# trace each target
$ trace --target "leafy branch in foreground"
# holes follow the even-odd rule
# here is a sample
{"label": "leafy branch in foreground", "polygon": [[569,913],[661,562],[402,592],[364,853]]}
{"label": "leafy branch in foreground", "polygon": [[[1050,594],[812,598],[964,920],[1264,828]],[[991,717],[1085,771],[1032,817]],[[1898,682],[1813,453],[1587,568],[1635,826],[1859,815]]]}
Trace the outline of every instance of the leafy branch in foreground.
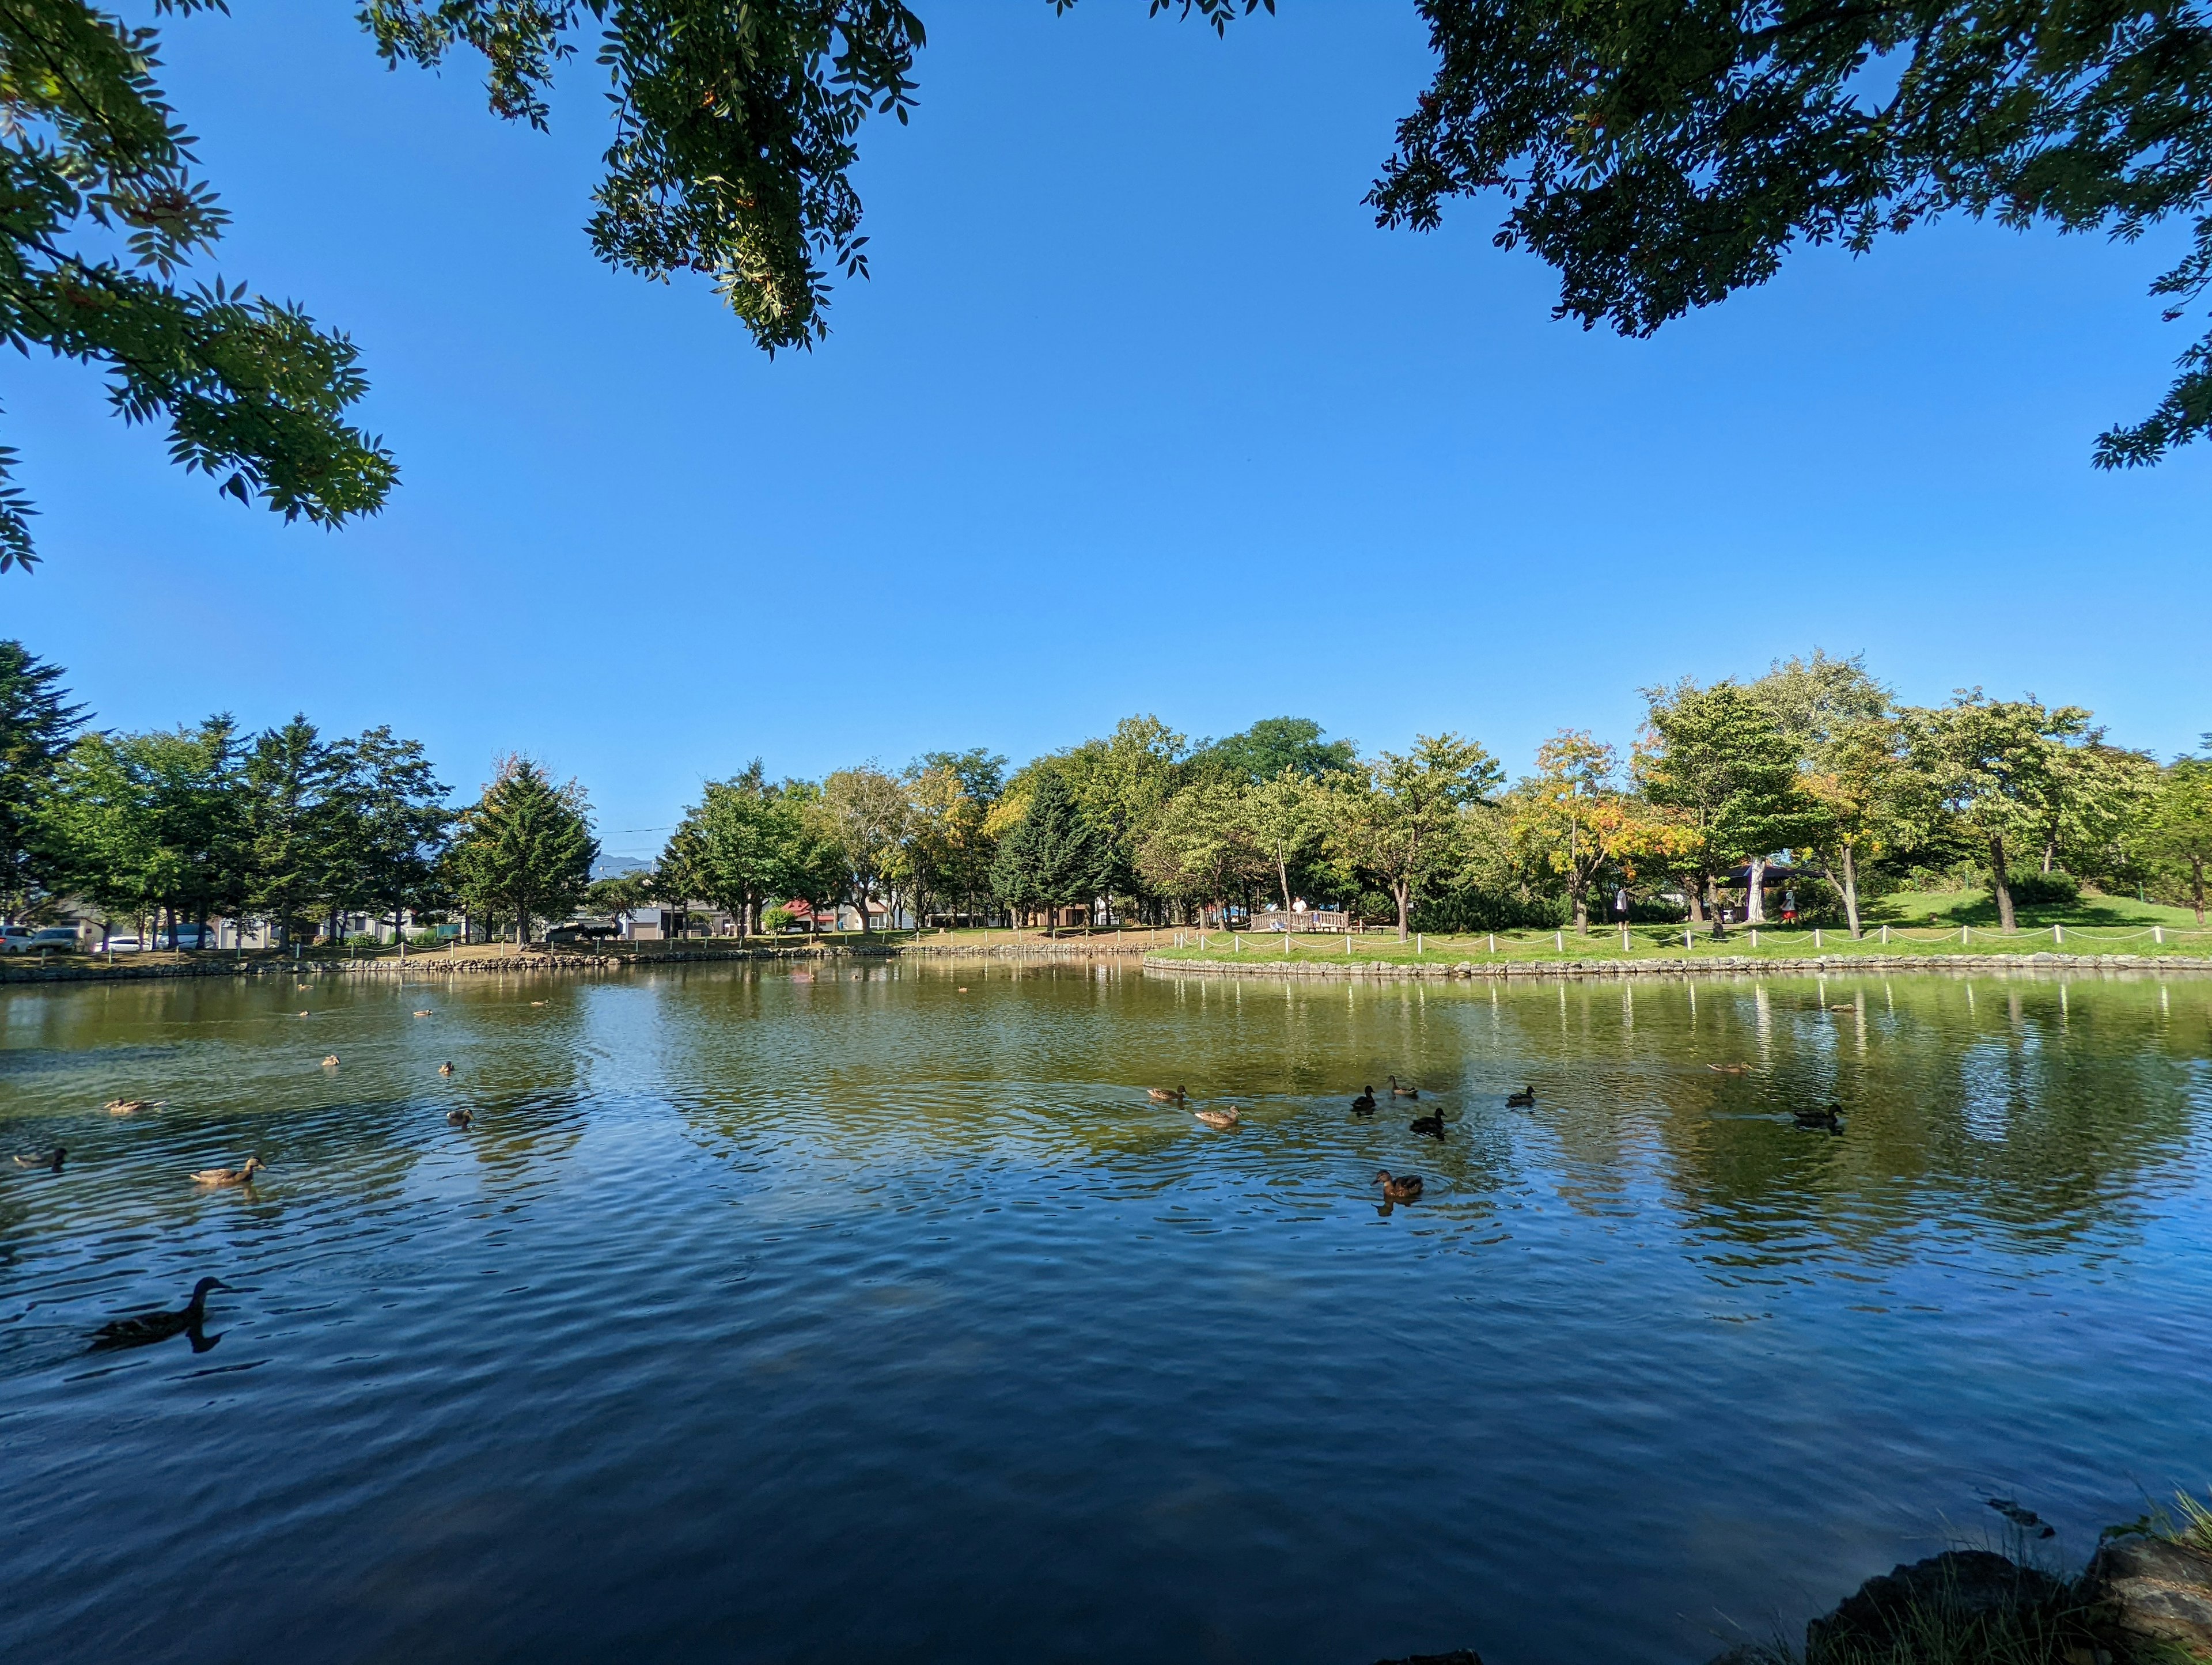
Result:
{"label": "leafy branch in foreground", "polygon": [[[353,344],[343,334],[320,331],[301,310],[216,281],[180,288],[179,270],[216,242],[227,219],[208,187],[191,175],[190,143],[155,84],[154,35],[75,0],[0,0],[0,340],[27,354],[33,347],[108,370],[112,404],[128,422],[168,420],[173,460],[221,479],[221,490],[247,502],[258,497],[282,516],[331,525],[379,507],[397,475],[389,453],[342,417],[366,390]],[[35,562],[27,501],[8,477],[16,453],[0,447],[0,571]]]}
{"label": "leafy branch in foreground", "polygon": [[544,127],[553,68],[575,52],[570,39],[586,13],[603,25],[597,61],[610,72],[616,130],[589,229],[595,252],[611,265],[659,279],[684,270],[706,274],[766,350],[808,346],[826,333],[827,262],[850,276],[866,274],[860,199],[848,178],[859,127],[871,112],[909,118],[915,55],[925,42],[921,21],[899,0],[369,0],[361,15],[386,59],[435,65],[456,46],[472,46],[487,58],[490,106],[498,115]]}
{"label": "leafy branch in foreground", "polygon": [[[2186,0],[2082,7],[2020,0],[1969,5],[1965,0],[1776,0],[1623,8],[1562,0],[1418,0],[1441,63],[1369,199],[1382,225],[1433,228],[1448,198],[1498,190],[1510,205],[1495,242],[1528,248],[1561,271],[1560,313],[1636,335],[1772,276],[1793,244],[1837,242],[1856,252],[1948,210],[2133,240],[2172,219],[2193,225],[2189,252],[2152,287],[2175,320],[2205,299],[2212,264],[2212,21]],[[2180,356],[2181,374],[2150,416],[2100,437],[2094,461],[2106,468],[2150,463],[2212,428],[2212,332]]]}

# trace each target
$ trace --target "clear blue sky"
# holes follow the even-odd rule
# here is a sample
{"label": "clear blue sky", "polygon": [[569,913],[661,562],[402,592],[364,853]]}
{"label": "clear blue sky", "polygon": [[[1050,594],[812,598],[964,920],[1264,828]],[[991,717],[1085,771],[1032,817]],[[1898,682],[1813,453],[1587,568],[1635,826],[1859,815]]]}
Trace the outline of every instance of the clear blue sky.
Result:
{"label": "clear blue sky", "polygon": [[1430,63],[1410,5],[1295,0],[1229,33],[1143,16],[1141,0],[928,3],[918,117],[863,134],[872,281],[841,286],[823,347],[769,362],[698,281],[654,286],[597,264],[580,231],[605,131],[596,66],[572,64],[550,137],[494,119],[472,64],[386,73],[342,6],[238,0],[232,14],[166,20],[167,84],[234,221],[220,267],[355,334],[374,380],[364,419],[398,451],[404,481],[381,518],[333,536],[240,508],[165,463],[160,432],[124,428],[82,369],[15,361],[3,391],[46,564],[0,581],[0,628],[65,665],[106,726],[151,727],[226,708],[256,726],[301,710],[334,731],[386,720],[430,745],[450,784],[472,791],[500,750],[524,748],[590,787],[609,850],[647,854],[701,781],[761,755],[777,775],[983,744],[1022,759],[1150,710],[1195,737],[1296,713],[1373,747],[1447,726],[1475,734],[1516,769],[1560,725],[1632,738],[1641,684],[1745,671],[1814,645],[1855,653],[1917,702],[1972,684],[2089,704],[2123,741],[2172,753],[2212,726],[2212,656],[2203,649],[2206,451],[2121,477],[2089,469],[2094,434],[2154,402],[2185,339],[2143,295],[2166,250],[1953,224],[1888,244],[1867,259],[1811,251],[1769,285],[1634,343],[1552,320],[1550,270],[1490,246],[1496,205],[1464,204],[1437,235],[1379,232],[1359,202]]}

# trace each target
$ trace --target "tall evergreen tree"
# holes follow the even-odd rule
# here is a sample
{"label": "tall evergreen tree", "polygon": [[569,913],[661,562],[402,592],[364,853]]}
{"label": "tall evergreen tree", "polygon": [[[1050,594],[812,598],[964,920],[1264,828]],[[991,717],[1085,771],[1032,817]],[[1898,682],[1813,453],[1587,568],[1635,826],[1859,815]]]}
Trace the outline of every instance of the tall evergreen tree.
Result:
{"label": "tall evergreen tree", "polygon": [[289,723],[258,735],[242,765],[243,813],[249,859],[244,902],[266,915],[278,945],[289,945],[297,927],[317,911],[332,890],[331,869],[337,855],[332,798],[339,771],[339,762],[304,714],[296,714]]}
{"label": "tall evergreen tree", "polygon": [[1108,838],[1084,812],[1057,771],[1044,771],[1031,791],[1026,813],[1002,841],[993,869],[994,893],[1012,909],[1050,909],[1088,904],[1105,890],[1115,870],[1115,856]]}
{"label": "tall evergreen tree", "polygon": [[61,668],[40,660],[13,640],[0,641],[0,919],[13,924],[21,910],[65,882],[66,850],[53,837],[40,811],[52,791],[55,772],[82,724],[85,706],[69,703]]}
{"label": "tall evergreen tree", "polygon": [[445,897],[441,878],[445,844],[454,817],[443,802],[447,793],[420,742],[397,738],[388,726],[379,726],[334,747],[333,829],[337,834],[331,864],[339,902],[366,906],[399,933],[406,912],[440,906]]}
{"label": "tall evergreen tree", "polygon": [[590,829],[588,801],[578,782],[556,787],[538,763],[517,754],[501,760],[495,779],[462,817],[449,860],[458,892],[472,911],[514,921],[518,948],[527,944],[532,923],[574,907],[585,893],[599,848]]}

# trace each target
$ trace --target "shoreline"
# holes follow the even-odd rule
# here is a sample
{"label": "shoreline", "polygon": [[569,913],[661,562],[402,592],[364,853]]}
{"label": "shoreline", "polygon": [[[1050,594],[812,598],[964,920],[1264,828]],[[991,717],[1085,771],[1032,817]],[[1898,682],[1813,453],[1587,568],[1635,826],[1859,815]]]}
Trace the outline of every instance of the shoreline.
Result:
{"label": "shoreline", "polygon": [[1782,958],[1717,955],[1698,959],[1436,962],[1183,958],[1143,943],[1116,945],[1093,939],[1056,944],[1036,941],[1006,945],[848,944],[658,950],[633,945],[618,951],[451,956],[429,950],[404,959],[198,961],[152,964],[9,963],[0,960],[0,987],[190,978],[367,976],[429,979],[502,975],[610,975],[662,964],[763,963],[845,959],[1053,963],[1137,959],[1144,975],[1329,982],[1466,981],[1510,980],[1599,981],[1632,978],[1692,979],[1881,974],[1995,972],[2212,975],[2212,960],[2195,957],[2101,954],[1839,955]]}
{"label": "shoreline", "polygon": [[1877,956],[1862,954],[1784,958],[1720,956],[1703,959],[1474,962],[1315,961],[1186,959],[1147,953],[1141,963],[1146,975],[1332,981],[1445,981],[1525,979],[1577,981],[1643,977],[1680,978],[1740,977],[1763,974],[1830,976],[1856,971],[1893,973],[1923,971],[2071,971],[2212,974],[2212,963],[2198,957],[2112,955],[2086,956],[2039,952],[2022,954]]}

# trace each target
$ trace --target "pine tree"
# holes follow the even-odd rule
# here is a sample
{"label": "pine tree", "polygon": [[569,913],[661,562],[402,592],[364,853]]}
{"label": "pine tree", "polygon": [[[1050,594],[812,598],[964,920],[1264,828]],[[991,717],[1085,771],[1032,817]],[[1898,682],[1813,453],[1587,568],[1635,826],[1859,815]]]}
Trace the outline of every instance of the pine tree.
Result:
{"label": "pine tree", "polygon": [[1024,819],[1004,838],[993,869],[994,893],[1012,909],[1054,908],[1088,904],[1108,887],[1114,863],[1109,841],[1082,811],[1058,775],[1047,772],[1034,788]]}
{"label": "pine tree", "polygon": [[51,791],[56,769],[82,724],[84,706],[68,704],[60,667],[40,661],[15,641],[0,641],[0,918],[14,924],[17,913],[42,892],[50,891],[64,882],[65,853],[51,836],[40,810]]}
{"label": "pine tree", "polygon": [[456,889],[472,911],[515,921],[518,946],[527,943],[532,922],[571,908],[584,895],[599,848],[588,823],[588,801],[576,781],[556,788],[537,763],[516,754],[501,761],[497,776],[477,803],[464,813],[451,858]]}

